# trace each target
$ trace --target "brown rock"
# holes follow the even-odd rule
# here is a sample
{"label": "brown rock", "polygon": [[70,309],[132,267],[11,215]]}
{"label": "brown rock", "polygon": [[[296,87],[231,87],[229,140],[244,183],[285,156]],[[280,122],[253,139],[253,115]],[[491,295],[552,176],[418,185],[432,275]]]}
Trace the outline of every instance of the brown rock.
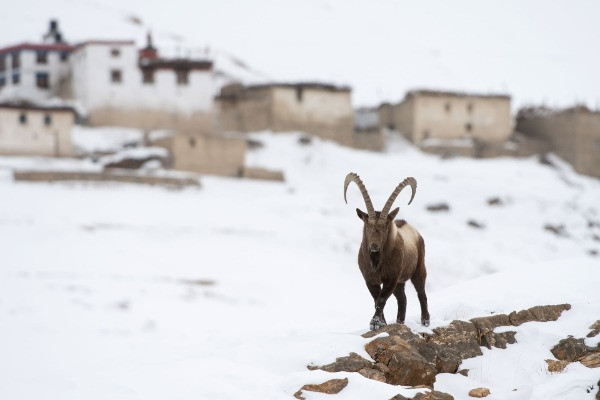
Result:
{"label": "brown rock", "polygon": [[552,354],[558,359],[572,362],[577,360],[583,357],[589,353],[600,351],[600,349],[590,347],[585,345],[583,338],[577,339],[571,337],[562,340],[555,346],[551,350]]}
{"label": "brown rock", "polygon": [[478,338],[480,345],[485,346],[490,349],[492,346],[505,349],[508,344],[512,344],[516,342],[515,336],[516,332],[512,331],[498,333],[494,333],[493,330],[498,327],[505,326],[512,326],[508,315],[504,314],[499,314],[485,317],[474,318],[470,320],[475,326],[478,332]]}
{"label": "brown rock", "polygon": [[487,388],[485,388],[481,387],[483,388],[478,388],[470,390],[468,394],[470,397],[481,398],[486,397],[490,394],[490,390]]}
{"label": "brown rock", "polygon": [[471,358],[482,354],[479,344],[478,337],[478,332],[473,323],[463,321],[455,320],[447,326],[433,329],[434,335],[427,335],[427,341],[443,348],[449,348],[455,350],[458,356],[462,359]]}
{"label": "brown rock", "polygon": [[591,331],[592,330],[587,336],[589,338],[597,336],[600,332],[600,320],[597,320],[595,323],[590,326]]}
{"label": "brown rock", "polygon": [[[422,393],[418,393],[412,400],[454,400],[454,397],[446,393],[433,390],[428,392]],[[398,394],[389,400],[409,400],[411,399],[406,397]]]}
{"label": "brown rock", "polygon": [[557,360],[553,360],[547,359],[545,360],[548,365],[548,371],[552,373],[555,373],[562,372],[566,366],[571,363],[569,361]]}
{"label": "brown rock", "polygon": [[517,312],[513,312],[509,314],[509,318],[512,325],[518,326],[526,322],[536,321],[541,322],[556,321],[560,316],[562,312],[571,308],[570,304],[562,304],[558,305],[537,306]]}
{"label": "brown rock", "polygon": [[336,358],[336,361],[330,364],[319,367],[309,367],[310,370],[319,369],[329,372],[338,372],[342,371],[351,372],[357,372],[362,369],[367,368],[374,368],[374,363],[362,357],[356,353],[352,352],[349,356]]}
{"label": "brown rock", "polygon": [[348,378],[342,379],[333,379],[320,384],[311,384],[305,385],[299,390],[293,396],[298,399],[304,400],[304,397],[302,395],[302,391],[310,391],[323,393],[330,394],[336,394],[346,387],[348,383]]}
{"label": "brown rock", "polygon": [[468,375],[469,369],[463,369],[456,372],[466,377],[468,377]]}
{"label": "brown rock", "polygon": [[377,369],[371,368],[364,368],[362,369],[357,372],[366,378],[386,383],[384,372],[381,371]]}
{"label": "brown rock", "polygon": [[579,363],[580,362],[585,366],[589,368],[599,368],[600,366],[600,351],[595,353],[588,354],[579,359]]}

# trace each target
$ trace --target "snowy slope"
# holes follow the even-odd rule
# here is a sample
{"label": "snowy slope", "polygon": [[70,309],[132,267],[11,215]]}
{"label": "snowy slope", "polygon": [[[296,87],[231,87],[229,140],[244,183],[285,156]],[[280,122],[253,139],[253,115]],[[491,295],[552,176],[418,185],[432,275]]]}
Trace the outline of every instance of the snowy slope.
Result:
{"label": "snowy slope", "polygon": [[[281,183],[205,177],[201,189],[171,190],[128,185],[30,184],[13,182],[5,166],[13,165],[10,158],[0,158],[0,239],[2,254],[0,273],[0,399],[288,399],[304,383],[318,383],[336,376],[349,376],[350,384],[336,399],[389,398],[398,393],[411,396],[415,391],[368,380],[357,374],[333,374],[305,369],[308,363],[326,363],[351,351],[365,355],[363,334],[372,314],[372,303],[355,261],[362,228],[353,208],[365,206],[356,187],[349,188],[347,206],[342,195],[343,178],[349,170],[360,173],[378,209],[399,181],[412,174],[419,182],[414,203],[407,207],[408,193],[398,196],[401,214],[421,231],[427,243],[428,287],[432,328],[452,321],[543,304],[571,303],[573,307],[556,322],[525,324],[517,328],[517,343],[506,350],[484,351],[484,355],[462,364],[472,371],[468,377],[440,374],[436,388],[465,400],[468,389],[484,385],[492,389],[491,399],[593,399],[586,390],[598,380],[598,371],[572,365],[563,374],[549,375],[543,367],[551,346],[567,335],[584,336],[588,326],[600,316],[600,259],[588,253],[599,248],[600,182],[574,173],[559,161],[555,169],[531,159],[439,160],[398,141],[387,154],[352,150],[319,140],[308,146],[297,145],[298,135],[256,135],[266,146],[249,154],[249,165],[282,168],[288,181]],[[408,289],[407,325],[421,331],[416,294]],[[448,213],[429,213],[424,207],[443,200],[451,206]],[[564,238],[543,229],[546,223],[566,226]],[[491,207],[486,199],[498,195],[505,204]],[[466,225],[470,218],[486,225],[481,231]],[[386,308],[389,320],[395,313],[394,300]],[[321,399],[326,396],[311,393],[308,398]]]}
{"label": "snowy slope", "polygon": [[600,37],[600,25],[596,22],[600,7],[594,0],[522,1],[517,0],[476,2],[468,0],[448,2],[431,0],[416,2],[401,0],[383,0],[378,2],[333,0],[296,0],[281,2],[269,0],[239,1],[205,0],[201,2],[173,0],[168,3],[139,0],[77,0],[21,0],[0,14],[0,45],[39,40],[50,17],[59,19],[66,38],[74,42],[92,39],[133,38],[141,46],[150,28],[161,50],[180,55],[209,55],[217,59],[217,68],[250,81],[263,80],[317,80],[353,86],[355,105],[374,105],[383,101],[399,101],[408,89],[425,88],[483,92],[500,92],[514,95],[514,107],[530,103],[564,106],[583,101],[593,108],[600,108],[599,85],[600,53],[593,50],[595,38]]}

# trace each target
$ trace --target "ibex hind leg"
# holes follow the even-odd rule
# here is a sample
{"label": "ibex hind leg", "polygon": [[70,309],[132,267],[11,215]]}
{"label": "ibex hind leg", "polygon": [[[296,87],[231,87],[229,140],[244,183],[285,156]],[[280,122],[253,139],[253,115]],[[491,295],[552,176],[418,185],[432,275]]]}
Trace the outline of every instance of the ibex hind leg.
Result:
{"label": "ibex hind leg", "polygon": [[430,316],[428,310],[427,298],[425,290],[425,278],[420,276],[420,274],[415,274],[411,280],[416,290],[420,304],[421,310],[421,324],[424,326],[429,326],[430,322]]}

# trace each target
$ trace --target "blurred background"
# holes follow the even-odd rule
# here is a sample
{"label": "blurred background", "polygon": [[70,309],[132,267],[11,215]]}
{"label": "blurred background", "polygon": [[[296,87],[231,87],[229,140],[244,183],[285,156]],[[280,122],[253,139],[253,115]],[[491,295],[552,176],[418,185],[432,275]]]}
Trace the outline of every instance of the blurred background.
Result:
{"label": "blurred background", "polygon": [[[312,377],[305,366],[361,350],[373,305],[355,261],[363,230],[354,208],[366,209],[358,189],[349,187],[348,205],[343,202],[343,179],[349,171],[360,174],[378,211],[402,179],[413,175],[419,183],[414,203],[404,191],[396,201],[400,214],[425,237],[432,329],[451,321],[545,304],[572,303],[571,318],[550,328],[522,328],[518,350],[503,356],[484,355],[465,382],[454,375],[439,385],[459,400],[461,385],[486,385],[503,398],[593,398],[591,378],[574,368],[560,376],[564,391],[556,391],[557,379],[536,363],[550,353],[533,345],[537,339],[551,344],[568,335],[582,335],[600,312],[600,103],[599,5],[592,1],[312,1],[151,1],[23,0],[0,12],[0,342],[0,397],[10,399],[288,398]],[[354,376],[344,398],[391,397],[400,389]],[[416,293],[409,288],[407,326],[422,332]],[[386,309],[390,323],[397,307],[391,298]],[[507,357],[502,371],[494,370],[495,357]]]}

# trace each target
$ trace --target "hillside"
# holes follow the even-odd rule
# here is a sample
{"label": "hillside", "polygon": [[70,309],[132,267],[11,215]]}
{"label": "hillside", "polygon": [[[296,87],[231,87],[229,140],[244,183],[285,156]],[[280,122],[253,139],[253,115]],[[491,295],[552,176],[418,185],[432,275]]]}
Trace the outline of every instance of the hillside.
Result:
{"label": "hillside", "polygon": [[[465,361],[470,376],[440,374],[435,388],[466,399],[465,388],[488,386],[501,399],[592,399],[597,370],[573,366],[554,376],[544,370],[550,347],[569,334],[582,338],[600,314],[599,268],[600,234],[600,181],[578,175],[556,158],[554,168],[532,159],[446,160],[423,154],[399,140],[384,154],[353,150],[315,139],[310,145],[297,144],[298,135],[256,134],[265,146],[248,154],[249,165],[283,168],[287,181],[283,183],[204,177],[201,189],[172,190],[128,185],[60,184],[29,184],[12,182],[9,166],[26,164],[28,160],[0,157],[0,240],[2,244],[0,318],[0,398],[15,399],[135,399],[235,399],[240,398],[289,399],[302,385],[332,374],[306,370],[307,364],[321,365],[354,351],[367,357],[363,347],[373,304],[355,263],[362,228],[353,208],[365,208],[357,188],[349,189],[349,205],[344,204],[342,190],[344,174],[354,170],[361,175],[378,209],[399,181],[413,175],[419,182],[414,204],[407,206],[408,194],[403,192],[397,200],[401,215],[421,231],[426,241],[431,326],[427,330],[419,325],[418,302],[413,288],[408,289],[407,326],[418,331],[428,331],[451,321],[528,308],[536,305],[570,303],[573,307],[556,322],[525,324],[517,328],[517,344]],[[366,379],[355,373],[335,373],[351,383],[336,399],[387,398],[412,391]],[[426,206],[441,202],[449,204],[448,212],[429,212]],[[387,302],[388,322],[395,313],[395,301]],[[547,224],[557,227],[558,234],[544,228]],[[476,221],[483,228],[470,227],[468,220]],[[306,398],[320,399],[327,395],[312,394]]]}

